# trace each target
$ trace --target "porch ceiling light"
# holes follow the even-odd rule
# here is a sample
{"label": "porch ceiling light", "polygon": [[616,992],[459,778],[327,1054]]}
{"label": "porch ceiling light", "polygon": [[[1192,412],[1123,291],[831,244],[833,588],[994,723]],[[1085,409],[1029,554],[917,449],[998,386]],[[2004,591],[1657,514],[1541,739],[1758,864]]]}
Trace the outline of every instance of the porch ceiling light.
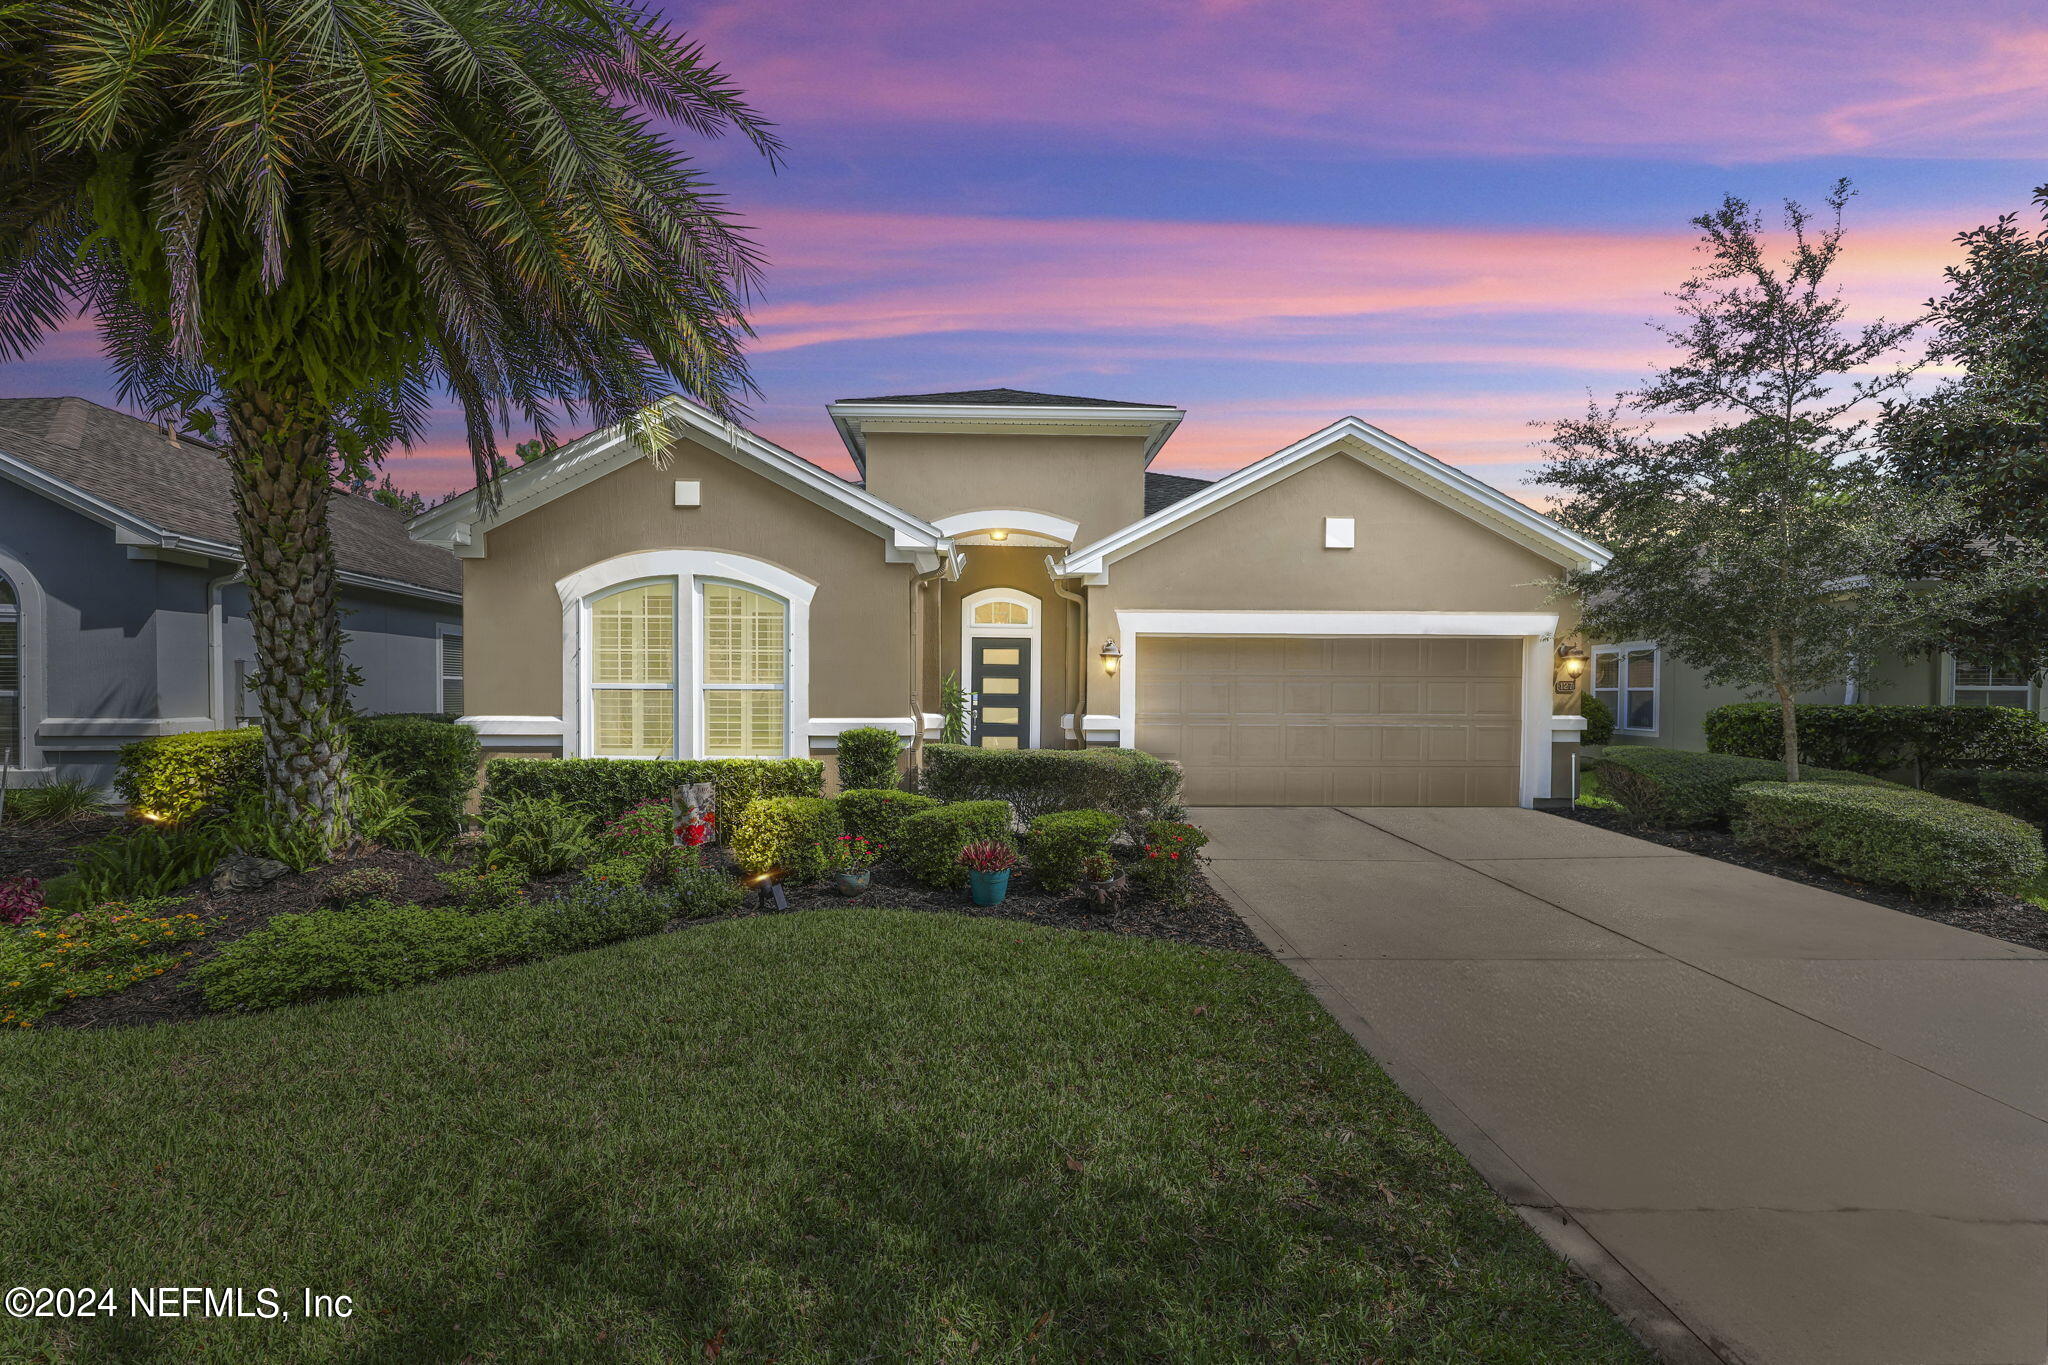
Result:
{"label": "porch ceiling light", "polygon": [[989,532],[989,536],[991,540],[999,542],[1004,541],[1008,538],[1009,534],[1008,529],[994,529]]}
{"label": "porch ceiling light", "polygon": [[1120,660],[1123,656],[1123,652],[1116,640],[1111,639],[1106,641],[1099,652],[1106,674],[1114,676],[1117,672]]}

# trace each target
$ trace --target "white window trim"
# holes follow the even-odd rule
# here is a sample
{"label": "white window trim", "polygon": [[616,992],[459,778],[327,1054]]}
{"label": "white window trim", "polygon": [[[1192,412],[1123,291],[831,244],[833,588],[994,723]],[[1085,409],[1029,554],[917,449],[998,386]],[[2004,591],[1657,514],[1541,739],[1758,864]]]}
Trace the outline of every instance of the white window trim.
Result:
{"label": "white window trim", "polygon": [[[1597,645],[1591,650],[1592,665],[1587,674],[1586,690],[1588,695],[1594,694],[1594,680],[1598,675],[1598,660],[1602,654],[1617,654],[1617,681],[1614,731],[1618,733],[1654,738],[1660,737],[1662,713],[1662,651],[1656,640]],[[1653,673],[1650,689],[1652,697],[1652,725],[1647,728],[1626,726],[1626,695],[1631,689],[1626,686],[1626,657],[1628,653],[1646,650],[1652,653]]]}
{"label": "white window trim", "polygon": [[1119,676],[1118,744],[1126,748],[1135,746],[1136,691],[1141,655],[1138,643],[1146,635],[1190,636],[1225,635],[1510,637],[1523,640],[1519,803],[1525,807],[1551,795],[1552,698],[1550,657],[1559,618],[1544,613],[1117,610],[1117,630],[1124,651]]}
{"label": "white window trim", "polygon": [[437,622],[435,648],[436,712],[443,714],[451,714],[446,702],[446,689],[448,678],[445,668],[445,639],[451,636],[463,641],[464,669],[458,680],[464,689],[466,701],[467,667],[467,653],[463,627],[460,623]]}
{"label": "white window trim", "polygon": [[[1951,653],[1944,653],[1941,657],[1941,697],[1943,705],[1956,705],[1956,683],[1957,657]],[[2023,708],[2039,715],[2042,709],[2043,697],[2042,680],[2038,676],[2030,680],[2027,689],[2027,699]],[[1974,691],[2019,690],[1996,688],[1973,688]]]}
{"label": "white window trim", "polygon": [[563,754],[590,758],[587,679],[588,602],[609,590],[655,579],[677,579],[677,648],[688,653],[678,666],[678,686],[694,683],[689,726],[677,725],[677,748],[681,758],[702,758],[701,673],[697,635],[701,618],[699,579],[723,581],[779,597],[788,607],[788,657],[784,755],[802,757],[808,754],[810,683],[810,608],[818,585],[768,561],[723,551],[672,549],[621,554],[563,577],[555,585],[562,609]]}
{"label": "white window trim", "polygon": [[14,589],[17,603],[18,697],[18,743],[13,766],[18,770],[42,770],[45,760],[37,733],[47,717],[47,662],[46,645],[47,615],[45,598],[38,581],[22,562],[0,551],[0,569]]}
{"label": "white window trim", "polygon": [[[1028,748],[1041,748],[1043,697],[1042,674],[1043,653],[1042,642],[1043,603],[1038,597],[1020,590],[999,587],[981,590],[962,598],[959,671],[964,687],[972,684],[973,641],[978,638],[1026,639],[1030,645],[1030,723],[1028,729]],[[978,624],[973,619],[975,607],[993,602],[1006,602],[1025,606],[1031,615],[1029,626]]]}

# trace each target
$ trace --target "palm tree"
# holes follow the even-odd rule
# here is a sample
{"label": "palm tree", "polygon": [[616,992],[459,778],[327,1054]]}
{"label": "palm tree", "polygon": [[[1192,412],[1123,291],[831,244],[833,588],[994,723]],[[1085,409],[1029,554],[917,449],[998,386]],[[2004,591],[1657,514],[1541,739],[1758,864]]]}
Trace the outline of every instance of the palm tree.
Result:
{"label": "palm tree", "polygon": [[338,840],[348,834],[344,672],[327,506],[335,480],[366,479],[386,452],[415,438],[443,390],[460,401],[482,498],[502,465],[492,434],[520,420],[551,446],[557,420],[625,421],[674,386],[725,412],[747,391],[742,304],[760,263],[744,232],[659,123],[701,138],[736,132],[773,160],[779,143],[718,69],[646,10],[622,0],[127,0],[84,6],[53,0],[0,0],[0,359],[20,358],[76,311],[92,315],[127,402],[211,434],[230,464],[257,651],[267,793],[274,815]]}

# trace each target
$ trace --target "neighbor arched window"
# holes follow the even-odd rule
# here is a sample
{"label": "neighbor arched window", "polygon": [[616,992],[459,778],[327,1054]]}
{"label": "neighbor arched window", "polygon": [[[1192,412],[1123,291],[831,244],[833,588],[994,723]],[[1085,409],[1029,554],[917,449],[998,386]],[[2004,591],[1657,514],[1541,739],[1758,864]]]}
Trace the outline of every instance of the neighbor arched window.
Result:
{"label": "neighbor arched window", "polygon": [[19,765],[23,762],[22,739],[22,629],[20,603],[13,583],[0,575],[0,754],[8,764]]}

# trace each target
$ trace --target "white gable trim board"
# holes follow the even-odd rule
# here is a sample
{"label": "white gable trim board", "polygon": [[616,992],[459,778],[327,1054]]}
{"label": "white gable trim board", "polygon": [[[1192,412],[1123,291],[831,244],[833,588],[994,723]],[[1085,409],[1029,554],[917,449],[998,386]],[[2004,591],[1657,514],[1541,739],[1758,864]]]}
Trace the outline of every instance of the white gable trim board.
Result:
{"label": "white gable trim board", "polygon": [[1244,611],[1118,610],[1115,618],[1124,653],[1118,681],[1117,744],[1135,748],[1138,680],[1141,669],[1141,636],[1267,636],[1508,637],[1523,641],[1518,802],[1525,808],[1551,795],[1553,727],[1550,659],[1559,619],[1552,613],[1513,613],[1360,611]]}
{"label": "white gable trim board", "polygon": [[[659,417],[684,436],[818,505],[872,531],[883,540],[885,560],[913,564],[923,573],[939,567],[951,554],[950,542],[936,527],[679,396],[662,401]],[[507,472],[499,480],[497,507],[479,510],[474,495],[460,495],[412,520],[414,536],[468,558],[485,558],[488,531],[647,456],[632,432],[622,426],[596,431],[539,460]]]}
{"label": "white gable trim board", "polygon": [[1068,555],[1060,568],[1061,576],[1080,577],[1091,585],[1107,584],[1112,564],[1328,458],[1340,455],[1351,457],[1566,567],[1591,568],[1605,564],[1609,556],[1604,548],[1494,488],[1355,417],[1347,417],[1210,485],[1206,488]]}

